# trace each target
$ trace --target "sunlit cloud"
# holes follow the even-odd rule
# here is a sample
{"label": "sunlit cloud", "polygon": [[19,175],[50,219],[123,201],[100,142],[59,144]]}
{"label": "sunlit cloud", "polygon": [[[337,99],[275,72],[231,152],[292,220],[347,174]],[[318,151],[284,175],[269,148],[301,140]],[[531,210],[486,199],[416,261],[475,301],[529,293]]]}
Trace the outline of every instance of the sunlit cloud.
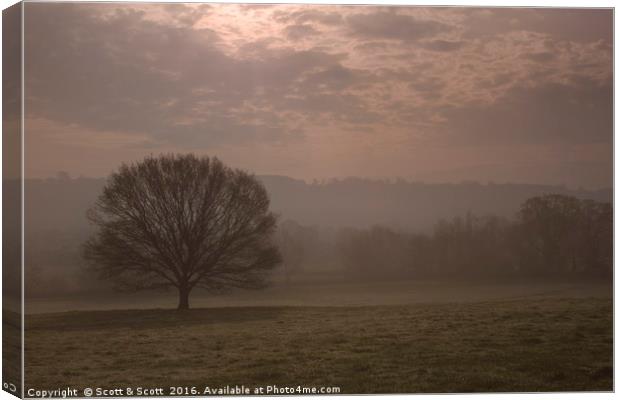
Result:
{"label": "sunlit cloud", "polygon": [[[548,159],[529,158],[540,173],[524,172],[520,175],[506,172],[523,164],[524,152],[502,159],[492,179],[599,185],[611,185],[611,150],[601,157],[600,146],[612,144],[612,51],[611,10],[511,9],[279,5],[121,4],[28,4],[26,8],[26,118],[37,123],[33,135],[41,134],[54,141],[60,152],[76,145],[97,148],[124,146],[149,151],[190,151],[221,154],[261,173],[280,173],[302,178],[341,176],[399,176],[435,179],[435,171],[454,171],[453,179],[478,178],[469,155],[477,145],[476,165],[497,165],[486,146],[508,153],[511,146],[545,149]],[[584,173],[544,173],[575,162],[564,153],[550,150],[582,145]],[[116,166],[103,160],[89,171],[103,175]],[[248,148],[255,148],[255,163],[246,158]],[[450,154],[449,169],[442,154]],[[59,134],[57,126],[71,127]],[[442,173],[442,179],[450,180],[450,173]],[[42,126],[48,122],[52,135]]]}

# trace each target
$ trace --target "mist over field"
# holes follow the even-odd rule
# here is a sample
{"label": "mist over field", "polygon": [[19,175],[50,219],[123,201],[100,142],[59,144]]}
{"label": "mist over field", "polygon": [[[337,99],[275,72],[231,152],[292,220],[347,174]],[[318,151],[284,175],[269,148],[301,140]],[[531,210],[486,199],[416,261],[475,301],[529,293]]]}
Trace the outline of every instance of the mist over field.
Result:
{"label": "mist over field", "polygon": [[[56,178],[26,180],[27,238],[26,298],[28,355],[27,386],[52,387],[62,384],[78,388],[92,385],[158,387],[162,376],[182,374],[173,384],[196,389],[204,382],[217,389],[238,381],[250,386],[302,384],[309,387],[330,387],[350,393],[608,390],[612,384],[611,349],[611,299],[613,295],[609,266],[610,188],[592,191],[555,186],[512,184],[431,184],[351,178],[337,181],[308,183],[286,177],[260,176],[280,220],[273,238],[284,258],[272,273],[269,287],[259,290],[234,290],[218,293],[195,290],[191,298],[192,309],[183,313],[169,309],[178,301],[176,291],[119,292],[86,268],[81,246],[94,229],[82,217],[106,184],[106,179],[71,178],[61,173]],[[546,208],[572,205],[581,209],[579,219],[552,211],[544,226],[559,228],[551,238],[556,245],[582,248],[576,240],[595,240],[596,246],[577,251],[563,247],[549,259],[518,249],[526,243],[519,232],[527,227],[528,205],[544,215]],[[147,374],[137,366],[153,357],[157,361]],[[83,337],[97,337],[98,347],[84,346]],[[97,359],[115,364],[115,369],[84,361]],[[170,334],[183,346],[171,347]],[[565,232],[580,232],[576,237],[564,237]],[[600,248],[596,256],[583,257]],[[52,373],[50,366],[63,364]],[[578,223],[592,211],[594,216]],[[302,369],[288,366],[311,365]],[[525,235],[542,233],[536,229]]]}
{"label": "mist over field", "polygon": [[[377,262],[375,273],[366,274],[350,265],[352,254],[346,254],[346,238],[365,230],[382,229],[399,234],[432,235],[441,221],[449,221],[469,215],[514,220],[522,202],[529,198],[552,193],[605,202],[611,201],[611,189],[590,190],[574,189],[558,186],[464,182],[457,184],[435,184],[355,178],[310,183],[282,176],[259,176],[271,197],[271,207],[279,216],[279,226],[293,235],[294,244],[279,242],[280,248],[297,254],[285,254],[285,262],[293,265],[282,265],[273,273],[275,300],[267,303],[324,304],[311,296],[303,296],[304,291],[318,290],[319,298],[333,297],[332,305],[393,303],[400,295],[389,297],[389,288],[378,290],[374,298],[370,295],[347,297],[340,285],[379,279],[391,281],[403,278],[416,279],[415,274],[389,274],[393,264],[404,262],[387,257]],[[114,308],[133,307],[147,308],[151,305],[164,306],[175,294],[115,294],[111,303],[104,299],[113,289],[85,270],[81,246],[93,229],[85,217],[105,184],[105,178],[72,178],[60,173],[56,178],[26,180],[25,192],[27,252],[26,257],[27,297],[35,300],[26,308],[57,311],[75,309],[102,308],[102,304],[112,304]],[[259,292],[237,293],[224,296],[208,296],[203,305],[250,304],[255,300],[260,303],[272,295]],[[507,281],[506,277],[475,276],[465,273],[474,283],[485,284],[496,281]],[[464,278],[447,272],[445,276],[434,274],[432,279],[451,280]],[[545,278],[566,285],[566,275]],[[420,260],[410,259],[409,263],[413,272]],[[295,295],[290,298],[285,288],[293,286]],[[414,301],[433,300],[432,296],[420,296]],[[94,292],[99,294],[95,302],[87,300]],[[460,300],[457,292],[450,295],[449,299]],[[523,293],[540,292],[534,288]],[[411,301],[408,296],[401,297],[405,302]],[[469,298],[468,293],[462,293],[463,299]],[[521,293],[525,285],[514,293]]]}
{"label": "mist over field", "polygon": [[[281,221],[292,220],[302,225],[326,228],[367,228],[377,224],[414,232],[426,232],[432,229],[438,220],[464,215],[468,212],[478,215],[493,215],[509,218],[513,218],[522,202],[531,197],[553,193],[606,202],[612,201],[612,188],[593,190],[572,188],[562,185],[546,185],[466,182],[460,183],[428,183],[399,180],[380,180],[364,178],[345,178],[336,180],[307,182],[283,176],[258,176],[259,180],[264,184],[271,198],[271,208],[278,214]],[[86,213],[98,197],[105,183],[105,178],[72,178],[61,175],[55,178],[25,180],[25,205],[29,211],[25,222],[27,231],[36,233],[48,230],[69,231],[87,229]]]}

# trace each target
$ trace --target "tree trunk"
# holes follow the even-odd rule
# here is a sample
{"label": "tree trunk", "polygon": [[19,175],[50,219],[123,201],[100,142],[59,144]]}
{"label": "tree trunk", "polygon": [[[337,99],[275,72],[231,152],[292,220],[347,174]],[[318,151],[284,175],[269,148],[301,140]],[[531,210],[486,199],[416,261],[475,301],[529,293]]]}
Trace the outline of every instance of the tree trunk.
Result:
{"label": "tree trunk", "polygon": [[189,296],[190,290],[184,287],[180,287],[179,290],[179,302],[177,310],[188,310],[189,308]]}

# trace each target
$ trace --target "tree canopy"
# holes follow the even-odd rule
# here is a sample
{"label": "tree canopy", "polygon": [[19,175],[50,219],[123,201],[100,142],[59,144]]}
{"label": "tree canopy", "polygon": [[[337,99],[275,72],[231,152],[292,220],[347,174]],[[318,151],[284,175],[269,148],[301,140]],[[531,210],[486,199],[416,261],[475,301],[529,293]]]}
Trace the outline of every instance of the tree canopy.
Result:
{"label": "tree canopy", "polygon": [[276,217],[269,209],[269,197],[263,185],[252,175],[242,170],[229,168],[216,158],[176,155],[150,156],[139,162],[122,165],[109,179],[96,203],[88,212],[88,217],[98,230],[86,243],[84,249],[85,257],[102,278],[112,279],[122,288],[137,290],[175,287],[179,292],[179,309],[189,309],[189,295],[193,288],[200,287],[209,290],[220,290],[231,287],[244,288],[260,288],[265,286],[268,272],[280,262],[280,255],[272,240],[276,225]]}

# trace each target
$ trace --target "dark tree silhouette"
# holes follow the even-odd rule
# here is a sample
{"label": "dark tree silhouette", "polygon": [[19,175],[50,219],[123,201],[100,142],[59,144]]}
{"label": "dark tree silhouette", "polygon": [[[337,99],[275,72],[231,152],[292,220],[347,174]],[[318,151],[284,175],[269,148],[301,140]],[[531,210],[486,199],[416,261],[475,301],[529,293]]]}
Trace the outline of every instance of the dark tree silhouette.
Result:
{"label": "dark tree silhouette", "polygon": [[558,274],[564,271],[574,270],[577,256],[576,252],[579,240],[578,236],[580,209],[580,202],[577,198],[561,195],[552,194],[530,198],[523,203],[518,214],[518,218],[524,239],[532,254],[530,260],[531,264],[538,264],[541,269],[553,274]]}
{"label": "dark tree silhouette", "polygon": [[88,217],[99,230],[85,243],[85,257],[102,278],[112,279],[123,288],[136,290],[175,287],[179,293],[179,309],[189,309],[189,293],[196,287],[217,290],[233,287],[242,288],[260,288],[266,285],[266,274],[280,262],[280,255],[271,238],[276,226],[276,217],[269,210],[269,197],[261,183],[253,176],[243,171],[229,168],[217,159],[190,155],[167,155],[158,157],[148,157],[140,162],[122,166],[109,179],[94,207],[89,210]]}
{"label": "dark tree silhouette", "polygon": [[518,225],[524,245],[520,247],[525,254],[525,259],[530,263],[555,274],[566,272],[588,272],[595,275],[608,274],[612,272],[613,246],[613,212],[611,204],[579,199],[573,197],[555,194],[529,198],[522,206],[518,216]]}
{"label": "dark tree silhouette", "polygon": [[311,228],[304,227],[292,220],[286,220],[280,224],[277,232],[276,241],[282,256],[282,268],[284,273],[286,284],[290,283],[292,275],[301,271],[302,267],[302,263],[308,256],[306,247],[311,239],[314,232]]}

